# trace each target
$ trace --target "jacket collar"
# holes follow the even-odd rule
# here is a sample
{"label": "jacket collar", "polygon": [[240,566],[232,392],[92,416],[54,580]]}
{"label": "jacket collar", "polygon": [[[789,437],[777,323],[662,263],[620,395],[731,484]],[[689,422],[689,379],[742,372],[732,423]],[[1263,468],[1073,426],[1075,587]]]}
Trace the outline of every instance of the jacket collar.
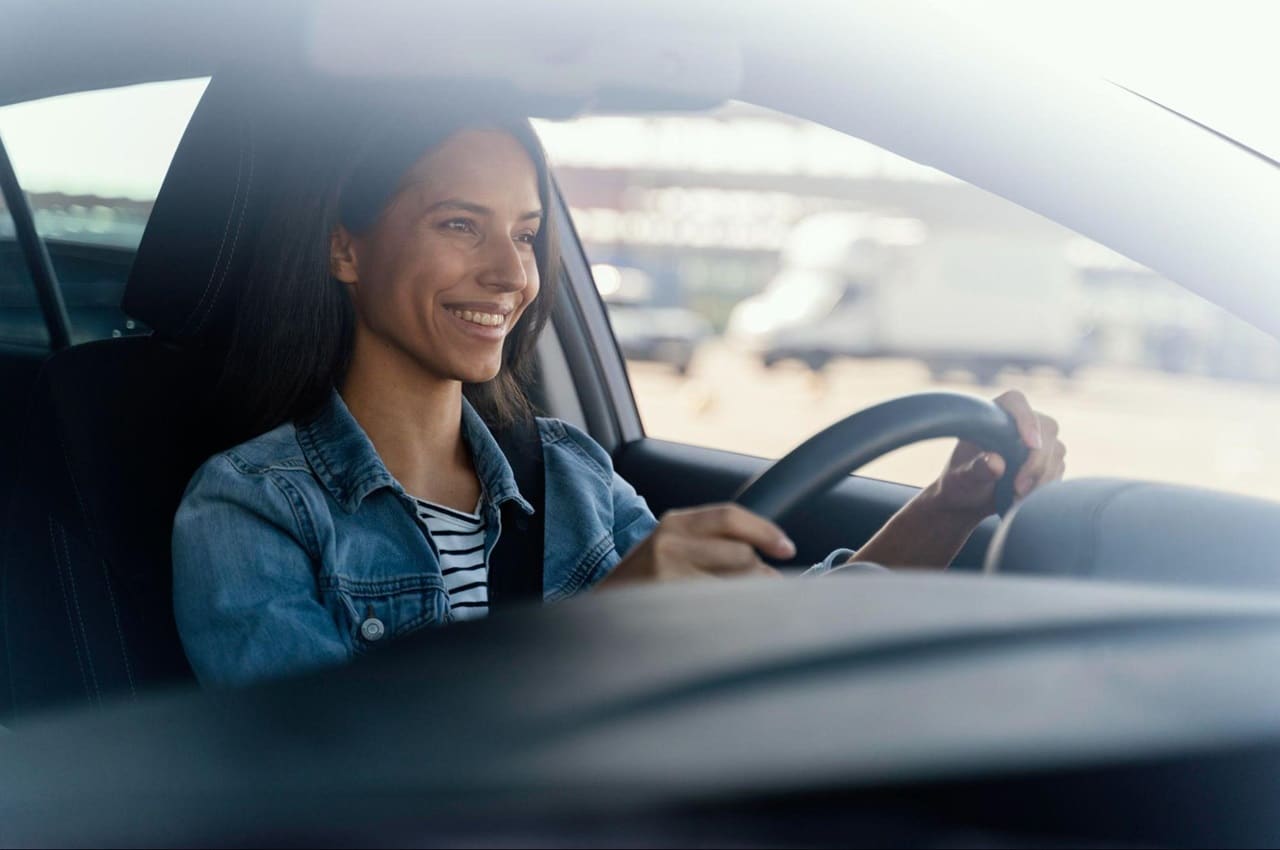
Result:
{"label": "jacket collar", "polygon": [[[336,388],[319,412],[311,418],[295,423],[300,446],[314,474],[348,513],[354,513],[368,494],[385,487],[405,495],[403,487],[389,472],[369,438],[349,410]],[[533,507],[519,492],[511,467],[490,430],[465,397],[462,401],[462,430],[487,501],[496,507],[513,499],[526,514],[533,514]]]}

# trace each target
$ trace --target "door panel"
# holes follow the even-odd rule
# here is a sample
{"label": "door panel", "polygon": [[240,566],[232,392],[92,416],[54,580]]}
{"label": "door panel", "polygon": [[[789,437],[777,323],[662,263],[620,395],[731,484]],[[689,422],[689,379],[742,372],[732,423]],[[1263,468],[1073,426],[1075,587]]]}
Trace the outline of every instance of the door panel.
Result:
{"label": "door panel", "polygon": [[[657,516],[672,508],[729,500],[744,483],[768,467],[769,461],[742,454],[696,447],[646,437],[623,446],[614,456],[616,470],[637,488]],[[799,547],[795,565],[802,566],[819,561],[837,547],[859,548],[886,520],[917,492],[914,487],[852,476],[794,513],[783,527]],[[955,569],[980,570],[985,551],[997,524],[992,518],[981,525],[955,560]]]}

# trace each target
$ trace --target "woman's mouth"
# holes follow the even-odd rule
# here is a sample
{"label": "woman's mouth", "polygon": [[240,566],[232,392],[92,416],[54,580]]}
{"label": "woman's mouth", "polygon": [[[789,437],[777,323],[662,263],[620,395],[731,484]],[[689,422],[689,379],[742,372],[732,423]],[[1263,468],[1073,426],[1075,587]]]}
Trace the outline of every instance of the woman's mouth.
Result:
{"label": "woman's mouth", "polygon": [[500,327],[506,323],[506,316],[500,313],[487,312],[468,310],[450,309],[449,312],[463,321],[483,327]]}

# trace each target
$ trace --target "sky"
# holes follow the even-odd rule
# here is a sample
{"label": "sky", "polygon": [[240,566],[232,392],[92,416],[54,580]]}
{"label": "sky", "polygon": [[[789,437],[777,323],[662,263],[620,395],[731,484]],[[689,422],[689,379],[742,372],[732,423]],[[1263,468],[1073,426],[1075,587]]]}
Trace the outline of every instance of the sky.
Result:
{"label": "sky", "polygon": [[23,188],[29,192],[93,193],[101,197],[154,199],[187,123],[208,81],[203,79],[148,84],[112,90],[74,94],[0,108],[0,135]]}
{"label": "sky", "polygon": [[[904,0],[920,4],[922,10],[948,16],[1039,57],[1090,74],[1100,75],[1139,91],[1220,130],[1276,159],[1280,159],[1280,51],[1275,48],[1280,29],[1280,0]],[[204,81],[182,81],[70,96],[0,108],[0,133],[27,191],[91,192],[105,197],[154,198],[187,120],[204,87]]]}

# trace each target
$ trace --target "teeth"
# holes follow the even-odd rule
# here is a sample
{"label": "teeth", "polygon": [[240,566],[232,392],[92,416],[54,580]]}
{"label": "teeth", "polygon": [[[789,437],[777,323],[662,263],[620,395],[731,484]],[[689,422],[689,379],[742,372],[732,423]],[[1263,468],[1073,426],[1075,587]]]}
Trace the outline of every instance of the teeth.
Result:
{"label": "teeth", "polygon": [[478,312],[467,310],[450,310],[454,315],[466,321],[483,326],[492,327],[496,327],[505,323],[505,318],[502,314]]}

